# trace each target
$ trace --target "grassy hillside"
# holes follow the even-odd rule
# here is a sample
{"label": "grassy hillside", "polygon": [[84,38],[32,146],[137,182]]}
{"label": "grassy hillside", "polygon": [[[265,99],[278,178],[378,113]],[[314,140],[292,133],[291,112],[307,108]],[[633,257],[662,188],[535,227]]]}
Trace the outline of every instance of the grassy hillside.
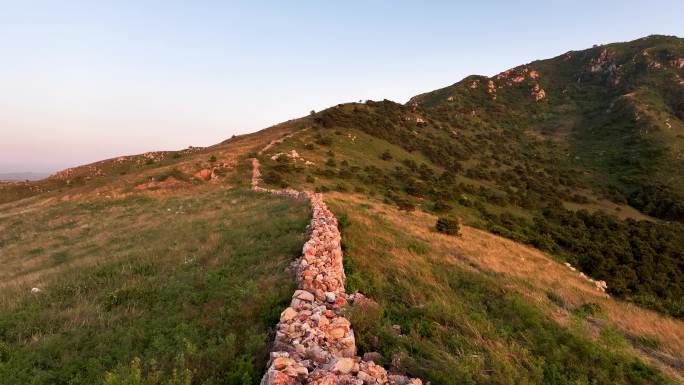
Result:
{"label": "grassy hillside", "polygon": [[[138,197],[115,200],[58,203],[29,214],[10,213],[1,219],[3,251],[3,285],[0,315],[0,335],[3,341],[0,377],[18,384],[96,383],[103,380],[105,371],[118,371],[135,357],[140,357],[146,367],[154,366],[167,376],[174,367],[190,370],[195,380],[240,383],[246,378],[258,379],[266,358],[268,327],[277,320],[279,308],[288,301],[293,284],[284,270],[290,260],[297,256],[308,217],[307,206],[279,199],[248,195],[243,192],[215,191],[184,197],[159,199]],[[42,293],[31,294],[31,286],[42,288]]]}
{"label": "grassy hillside", "polygon": [[[219,190],[162,199],[144,197],[56,203],[30,213],[8,212],[0,219],[2,254],[2,292],[0,296],[0,376],[2,384],[102,384],[106,373],[111,373],[108,383],[116,383],[115,378],[128,378],[138,364],[129,364],[137,358],[146,374],[166,380],[188,377],[195,383],[241,384],[258,382],[268,357],[269,329],[278,319],[280,310],[289,300],[294,283],[284,269],[299,254],[308,217],[306,204],[236,191]],[[31,293],[31,287],[41,288],[41,293]]]}
{"label": "grassy hillside", "polygon": [[[280,129],[276,128],[233,139],[211,148],[114,159],[76,168],[43,181],[8,185],[0,194],[7,203],[0,204],[0,359],[0,384],[112,384],[147,383],[258,384],[268,357],[271,327],[277,322],[281,308],[288,302],[295,284],[285,268],[299,255],[309,217],[309,207],[303,202],[254,194],[247,190],[250,169],[241,161],[247,151],[268,141]],[[196,173],[209,167],[217,177],[209,181]]]}
{"label": "grassy hillside", "polygon": [[461,237],[447,236],[434,232],[434,215],[417,212],[408,214],[392,206],[357,195],[336,193],[329,196],[338,215],[344,218],[343,236],[349,289],[362,291],[378,301],[379,305],[351,309],[351,318],[356,330],[359,347],[365,352],[381,352],[385,364],[438,384],[485,384],[668,383],[657,371],[634,358],[636,353],[681,381],[678,374],[684,367],[684,324],[606,297],[597,292],[591,284],[574,272],[540,252],[469,227],[463,228]]}
{"label": "grassy hillside", "polygon": [[[265,185],[322,191],[341,221],[349,292],[359,290],[378,301],[375,306],[348,308],[361,352],[379,352],[376,358],[388,367],[439,384],[580,384],[584,383],[661,384],[684,381],[684,248],[682,152],[684,84],[682,38],[655,36],[631,42],[601,46],[523,65],[493,77],[471,76],[449,87],[417,96],[405,105],[388,101],[344,104],[249,135],[231,138],[215,146],[121,157],[67,170],[41,181],[0,183],[0,382],[47,384],[138,383],[257,384],[265,365],[268,335],[294,286],[285,266],[300,252],[309,212],[304,203],[249,193],[247,157],[259,157]],[[434,231],[439,218],[461,222],[460,235],[447,236]],[[609,297],[579,273],[563,265],[567,261],[595,279],[607,281]]]}
{"label": "grassy hillside", "polygon": [[656,36],[631,42],[606,45],[516,67],[491,78],[471,76],[455,85],[415,97],[404,106],[390,101],[345,104],[324,110],[304,121],[312,128],[268,154],[293,150],[316,165],[308,165],[282,157],[265,164],[272,169],[266,182],[340,191],[369,192],[410,211],[415,207],[460,217],[490,231],[549,251],[595,278],[607,281],[610,293],[682,319],[684,313],[684,237],[683,210],[684,125],[680,118],[684,71],[684,42],[680,38]]}
{"label": "grassy hillside", "polygon": [[[315,190],[365,193],[372,197],[379,197],[409,212],[417,208],[444,216],[455,216],[470,224],[550,252],[580,268],[595,279],[607,281],[610,293],[680,318],[684,316],[684,226],[678,222],[667,223],[648,217],[629,206],[608,201],[597,191],[586,187],[581,182],[581,174],[555,166],[549,154],[554,147],[545,147],[534,138],[524,143],[528,152],[500,151],[501,157],[511,157],[505,161],[487,160],[458,162],[456,166],[449,167],[430,159],[430,148],[411,152],[402,145],[411,146],[421,141],[420,137],[393,144],[360,130],[373,131],[371,118],[381,106],[341,106],[323,114],[342,117],[340,125],[329,128],[318,126],[313,121],[311,130],[303,131],[262,155],[266,182],[278,185],[290,185]],[[504,141],[482,141],[493,146]],[[291,158],[293,149],[298,158]],[[421,133],[426,134],[427,128],[423,127]],[[390,105],[400,110],[405,107]]]}

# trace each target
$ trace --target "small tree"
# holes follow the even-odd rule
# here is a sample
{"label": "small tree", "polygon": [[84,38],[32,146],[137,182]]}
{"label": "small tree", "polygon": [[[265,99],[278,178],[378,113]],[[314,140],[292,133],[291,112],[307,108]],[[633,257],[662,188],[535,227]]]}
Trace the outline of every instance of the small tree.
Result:
{"label": "small tree", "polygon": [[450,235],[458,235],[460,231],[460,224],[458,219],[452,218],[441,217],[437,219],[436,226],[436,231]]}
{"label": "small tree", "polygon": [[441,200],[437,200],[434,205],[433,209],[437,212],[446,212],[451,210],[451,207],[445,202]]}

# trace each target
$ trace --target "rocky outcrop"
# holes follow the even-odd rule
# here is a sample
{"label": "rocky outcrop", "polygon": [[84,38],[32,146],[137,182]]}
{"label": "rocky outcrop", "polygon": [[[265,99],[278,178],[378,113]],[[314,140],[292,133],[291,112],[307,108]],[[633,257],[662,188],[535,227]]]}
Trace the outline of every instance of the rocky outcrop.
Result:
{"label": "rocky outcrop", "polygon": [[544,99],[546,95],[545,91],[538,85],[540,84],[534,84],[534,85],[531,92],[532,97],[537,101]]}
{"label": "rocky outcrop", "polygon": [[205,168],[200,170],[194,174],[194,177],[199,180],[209,181],[210,180],[217,180],[218,178],[215,168]]}
{"label": "rocky outcrop", "polygon": [[342,262],[341,238],[336,217],[326,206],[322,194],[290,189],[269,189],[259,186],[261,173],[259,159],[252,159],[252,191],[269,193],[299,199],[307,199],[311,202],[312,218],[309,227],[309,240],[304,244],[301,257],[294,263],[299,289],[294,292],[290,305],[282,311],[276,332],[268,368],[261,381],[261,385],[302,385],[306,384],[325,385],[343,384],[348,385],[422,385],[421,380],[399,375],[392,375],[371,360],[365,361],[357,355],[354,333],[350,323],[342,314],[341,309],[349,303],[362,303],[370,300],[359,294],[349,295],[345,292],[345,275]]}

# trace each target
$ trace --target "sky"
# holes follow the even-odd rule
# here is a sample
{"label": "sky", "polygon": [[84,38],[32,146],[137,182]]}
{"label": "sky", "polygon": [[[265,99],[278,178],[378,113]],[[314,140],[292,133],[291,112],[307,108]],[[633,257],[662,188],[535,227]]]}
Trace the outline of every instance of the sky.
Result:
{"label": "sky", "polygon": [[485,1],[469,2],[443,1],[154,1],[64,1],[0,0],[0,172],[49,172],[121,155],[215,144],[235,134],[248,133],[343,102],[388,99],[403,103],[413,95],[450,85],[471,74],[492,75],[521,64],[604,43],[627,41],[651,34],[684,35],[684,1]]}

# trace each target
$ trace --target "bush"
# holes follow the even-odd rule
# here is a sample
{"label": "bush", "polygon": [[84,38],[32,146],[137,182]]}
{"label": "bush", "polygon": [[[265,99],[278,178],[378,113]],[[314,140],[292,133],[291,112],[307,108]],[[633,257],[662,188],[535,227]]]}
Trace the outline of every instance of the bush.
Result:
{"label": "bush", "polygon": [[329,146],[332,145],[333,141],[332,138],[325,136],[318,136],[315,141],[317,144],[325,146]]}
{"label": "bush", "polygon": [[458,220],[459,219],[451,218],[439,217],[436,223],[436,231],[450,235],[458,235],[460,231],[460,224]]}
{"label": "bush", "polygon": [[437,200],[434,205],[433,210],[437,212],[446,212],[451,210],[451,206],[449,205],[445,202],[441,200]]}
{"label": "bush", "polygon": [[278,173],[274,171],[270,171],[264,175],[263,179],[265,183],[276,185],[282,185],[284,182],[281,174]]}
{"label": "bush", "polygon": [[391,160],[394,158],[388,150],[385,150],[380,156],[381,159],[387,161]]}

